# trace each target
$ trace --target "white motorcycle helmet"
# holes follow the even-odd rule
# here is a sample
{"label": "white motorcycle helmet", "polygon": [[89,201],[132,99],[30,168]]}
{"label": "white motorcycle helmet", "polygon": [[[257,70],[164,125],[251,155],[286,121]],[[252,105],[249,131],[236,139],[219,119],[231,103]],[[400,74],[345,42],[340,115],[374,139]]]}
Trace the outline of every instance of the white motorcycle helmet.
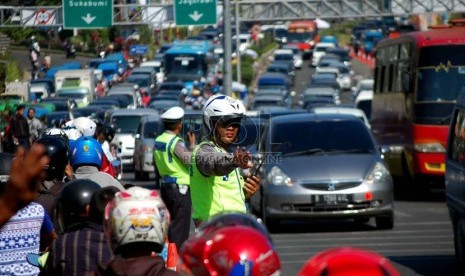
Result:
{"label": "white motorcycle helmet", "polygon": [[210,132],[213,130],[214,122],[217,122],[221,120],[225,121],[233,119],[242,119],[244,115],[245,111],[244,105],[239,101],[232,98],[232,97],[220,94],[216,94],[218,95],[211,96],[207,101],[204,106],[203,117],[203,121],[208,131]]}
{"label": "white motorcycle helmet", "polygon": [[40,46],[38,42],[34,42],[33,45],[32,44],[34,50],[38,53],[40,52]]}
{"label": "white motorcycle helmet", "polygon": [[81,132],[83,136],[89,137],[93,137],[95,133],[96,129],[96,123],[90,119],[86,117],[79,117],[73,120],[73,122],[74,126]]}
{"label": "white motorcycle helmet", "polygon": [[73,120],[66,122],[64,126],[63,125],[63,130],[68,137],[71,143],[72,142],[76,140],[82,136],[82,135],[81,131],[78,130],[74,124],[74,120]]}
{"label": "white motorcycle helmet", "polygon": [[148,246],[158,253],[162,250],[166,240],[168,232],[168,227],[170,220],[170,216],[169,212],[160,196],[159,192],[139,187],[131,187],[129,189],[116,193],[114,199],[107,204],[105,212],[105,222],[104,226],[110,246],[114,252],[118,253],[120,247],[130,244],[136,243],[140,246]]}

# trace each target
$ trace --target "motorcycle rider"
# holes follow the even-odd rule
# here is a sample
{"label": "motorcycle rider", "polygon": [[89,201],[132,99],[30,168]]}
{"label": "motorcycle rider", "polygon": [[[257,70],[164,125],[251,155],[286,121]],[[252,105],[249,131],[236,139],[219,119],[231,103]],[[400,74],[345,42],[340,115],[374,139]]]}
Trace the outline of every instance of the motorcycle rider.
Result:
{"label": "motorcycle rider", "polygon": [[31,36],[31,43],[29,48],[30,52],[30,57],[32,68],[32,78],[37,80],[39,71],[40,66],[39,62],[40,58],[40,47],[38,43],[35,39],[35,36]]}

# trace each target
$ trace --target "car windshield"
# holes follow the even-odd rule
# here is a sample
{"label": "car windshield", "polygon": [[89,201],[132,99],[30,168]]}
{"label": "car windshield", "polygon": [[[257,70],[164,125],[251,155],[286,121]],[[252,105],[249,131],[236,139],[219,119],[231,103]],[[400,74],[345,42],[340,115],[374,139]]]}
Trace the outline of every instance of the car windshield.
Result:
{"label": "car windshield", "polygon": [[59,92],[59,96],[73,99],[81,99],[85,98],[87,94],[86,93],[72,92]]}
{"label": "car windshield", "polygon": [[136,133],[136,127],[139,123],[141,117],[139,116],[124,116],[122,115],[120,116],[117,115],[112,117],[112,123],[116,126],[115,128],[117,129],[117,133]]}
{"label": "car windshield", "polygon": [[179,91],[183,89],[185,87],[181,84],[164,84],[162,83],[159,89],[162,90],[177,90]]}
{"label": "car windshield", "polygon": [[[290,155],[324,153],[339,153],[344,152],[349,153],[372,152],[375,150],[375,146],[367,128],[360,121],[333,120],[329,121],[309,121],[289,122],[277,124],[271,129],[271,152],[280,152],[283,156]],[[321,149],[314,153],[314,149]]]}
{"label": "car windshield", "polygon": [[312,82],[314,80],[316,81],[324,79],[336,79],[337,75],[337,73],[327,72],[317,72],[319,73],[314,74],[312,78]]}
{"label": "car windshield", "polygon": [[272,72],[279,73],[288,74],[288,70],[286,68],[282,67],[268,67],[267,70],[267,72]]}
{"label": "car windshield", "polygon": [[260,134],[260,125],[257,121],[250,118],[245,118],[242,122],[240,126],[239,134],[237,140],[236,145],[246,147],[248,151],[249,150],[255,146],[257,146],[259,142],[260,137],[259,132]]}
{"label": "car windshield", "polygon": [[156,121],[150,121],[152,122],[148,122],[145,124],[143,136],[145,138],[156,138],[155,136],[158,130],[158,122]]}
{"label": "car windshield", "polygon": [[274,56],[274,60],[293,60],[293,55],[289,54],[278,54]]}
{"label": "car windshield", "polygon": [[[450,45],[446,46],[437,46],[425,47],[421,49],[420,53],[417,77],[418,81],[418,87],[416,97],[417,102],[451,102],[456,100],[459,94],[460,90],[465,84],[465,55],[456,53],[463,53],[465,50],[465,45]],[[444,89],[446,85],[448,89]]]}
{"label": "car windshield", "polygon": [[149,78],[134,78],[130,77],[126,79],[126,81],[131,83],[136,84],[140,87],[148,87],[149,85]]}

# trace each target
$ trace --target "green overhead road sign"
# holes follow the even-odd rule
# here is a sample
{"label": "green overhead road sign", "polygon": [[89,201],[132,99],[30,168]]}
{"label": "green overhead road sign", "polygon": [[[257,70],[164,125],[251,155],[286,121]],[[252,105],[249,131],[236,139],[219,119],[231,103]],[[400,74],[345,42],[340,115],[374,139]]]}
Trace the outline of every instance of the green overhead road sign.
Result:
{"label": "green overhead road sign", "polygon": [[74,28],[83,29],[88,29],[109,27],[112,26],[113,16],[113,0],[63,0],[63,29],[70,29]]}
{"label": "green overhead road sign", "polygon": [[174,12],[175,22],[177,26],[190,25],[215,25],[217,22],[217,11],[216,13],[217,1],[215,0],[174,0]]}

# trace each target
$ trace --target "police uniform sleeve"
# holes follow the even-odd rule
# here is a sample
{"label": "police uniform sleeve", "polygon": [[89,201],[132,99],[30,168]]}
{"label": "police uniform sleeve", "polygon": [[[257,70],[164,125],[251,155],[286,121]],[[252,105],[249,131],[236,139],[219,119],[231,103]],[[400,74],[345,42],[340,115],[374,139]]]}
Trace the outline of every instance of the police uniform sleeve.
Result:
{"label": "police uniform sleeve", "polygon": [[202,174],[209,176],[222,176],[228,174],[236,168],[233,164],[233,154],[229,153],[224,153],[216,151],[211,145],[205,144],[199,148],[195,157],[195,160],[197,167]]}
{"label": "police uniform sleeve", "polygon": [[191,162],[192,152],[187,149],[183,141],[178,141],[175,146],[174,151],[175,155],[186,165],[190,165]]}

